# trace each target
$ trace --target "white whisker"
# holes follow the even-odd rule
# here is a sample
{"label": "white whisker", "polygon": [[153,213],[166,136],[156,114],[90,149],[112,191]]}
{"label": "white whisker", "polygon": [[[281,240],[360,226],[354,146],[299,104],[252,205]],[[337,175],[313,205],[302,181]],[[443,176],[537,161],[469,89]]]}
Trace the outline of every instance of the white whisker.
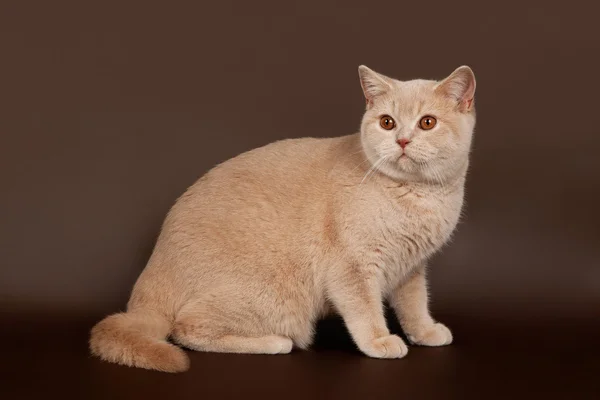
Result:
{"label": "white whisker", "polygon": [[383,156],[372,165],[372,166],[367,172],[360,183],[361,184],[367,180],[367,178],[375,173],[384,161],[390,157],[388,156]]}
{"label": "white whisker", "polygon": [[368,158],[364,160],[355,166],[351,171],[351,173],[355,171],[362,165],[369,161],[369,159]]}

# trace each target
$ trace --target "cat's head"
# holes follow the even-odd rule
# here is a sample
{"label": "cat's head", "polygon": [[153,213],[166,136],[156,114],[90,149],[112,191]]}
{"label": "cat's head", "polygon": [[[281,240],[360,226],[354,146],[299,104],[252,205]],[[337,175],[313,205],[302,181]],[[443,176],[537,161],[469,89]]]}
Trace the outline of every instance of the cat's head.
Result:
{"label": "cat's head", "polygon": [[441,81],[418,80],[400,81],[381,75],[364,66],[359,66],[360,80],[367,104],[361,127],[361,139],[364,151],[374,168],[395,179],[426,182],[445,181],[458,175],[465,169],[467,164],[475,122],[474,97],[476,84],[474,74],[468,66],[461,66],[445,79]]}

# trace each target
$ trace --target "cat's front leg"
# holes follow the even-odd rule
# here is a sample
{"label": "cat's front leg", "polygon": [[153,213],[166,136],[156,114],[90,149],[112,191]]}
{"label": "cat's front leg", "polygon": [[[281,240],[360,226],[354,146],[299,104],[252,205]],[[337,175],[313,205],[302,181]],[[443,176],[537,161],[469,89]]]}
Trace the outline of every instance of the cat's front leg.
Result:
{"label": "cat's front leg", "polygon": [[330,280],[328,287],[329,297],[344,320],[349,331],[354,341],[362,352],[371,357],[380,358],[400,358],[406,355],[408,348],[400,337],[396,335],[391,335],[387,326],[384,315],[381,290],[377,277],[376,266],[369,266],[362,268],[356,264],[341,268]]}
{"label": "cat's front leg", "polygon": [[415,344],[429,346],[441,346],[450,344],[453,340],[452,332],[445,325],[435,322],[430,314],[428,306],[428,299],[426,277],[426,270],[425,266],[420,266],[414,271],[413,275],[399,285],[393,293],[390,300],[403,329],[410,341]]}

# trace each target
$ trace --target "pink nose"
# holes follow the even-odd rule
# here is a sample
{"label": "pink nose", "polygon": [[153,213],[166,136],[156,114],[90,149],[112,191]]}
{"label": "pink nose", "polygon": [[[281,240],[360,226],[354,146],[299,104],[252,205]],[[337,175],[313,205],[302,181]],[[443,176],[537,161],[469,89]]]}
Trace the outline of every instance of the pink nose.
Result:
{"label": "pink nose", "polygon": [[402,139],[398,139],[397,142],[403,150],[410,142],[410,140],[403,138]]}

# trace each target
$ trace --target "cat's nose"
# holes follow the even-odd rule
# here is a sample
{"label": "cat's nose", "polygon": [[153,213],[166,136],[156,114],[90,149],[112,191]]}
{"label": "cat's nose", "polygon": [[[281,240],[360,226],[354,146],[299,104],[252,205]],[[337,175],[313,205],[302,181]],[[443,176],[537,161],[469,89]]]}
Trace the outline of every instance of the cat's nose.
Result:
{"label": "cat's nose", "polygon": [[402,139],[398,139],[397,142],[403,150],[411,141],[410,140],[403,138]]}

